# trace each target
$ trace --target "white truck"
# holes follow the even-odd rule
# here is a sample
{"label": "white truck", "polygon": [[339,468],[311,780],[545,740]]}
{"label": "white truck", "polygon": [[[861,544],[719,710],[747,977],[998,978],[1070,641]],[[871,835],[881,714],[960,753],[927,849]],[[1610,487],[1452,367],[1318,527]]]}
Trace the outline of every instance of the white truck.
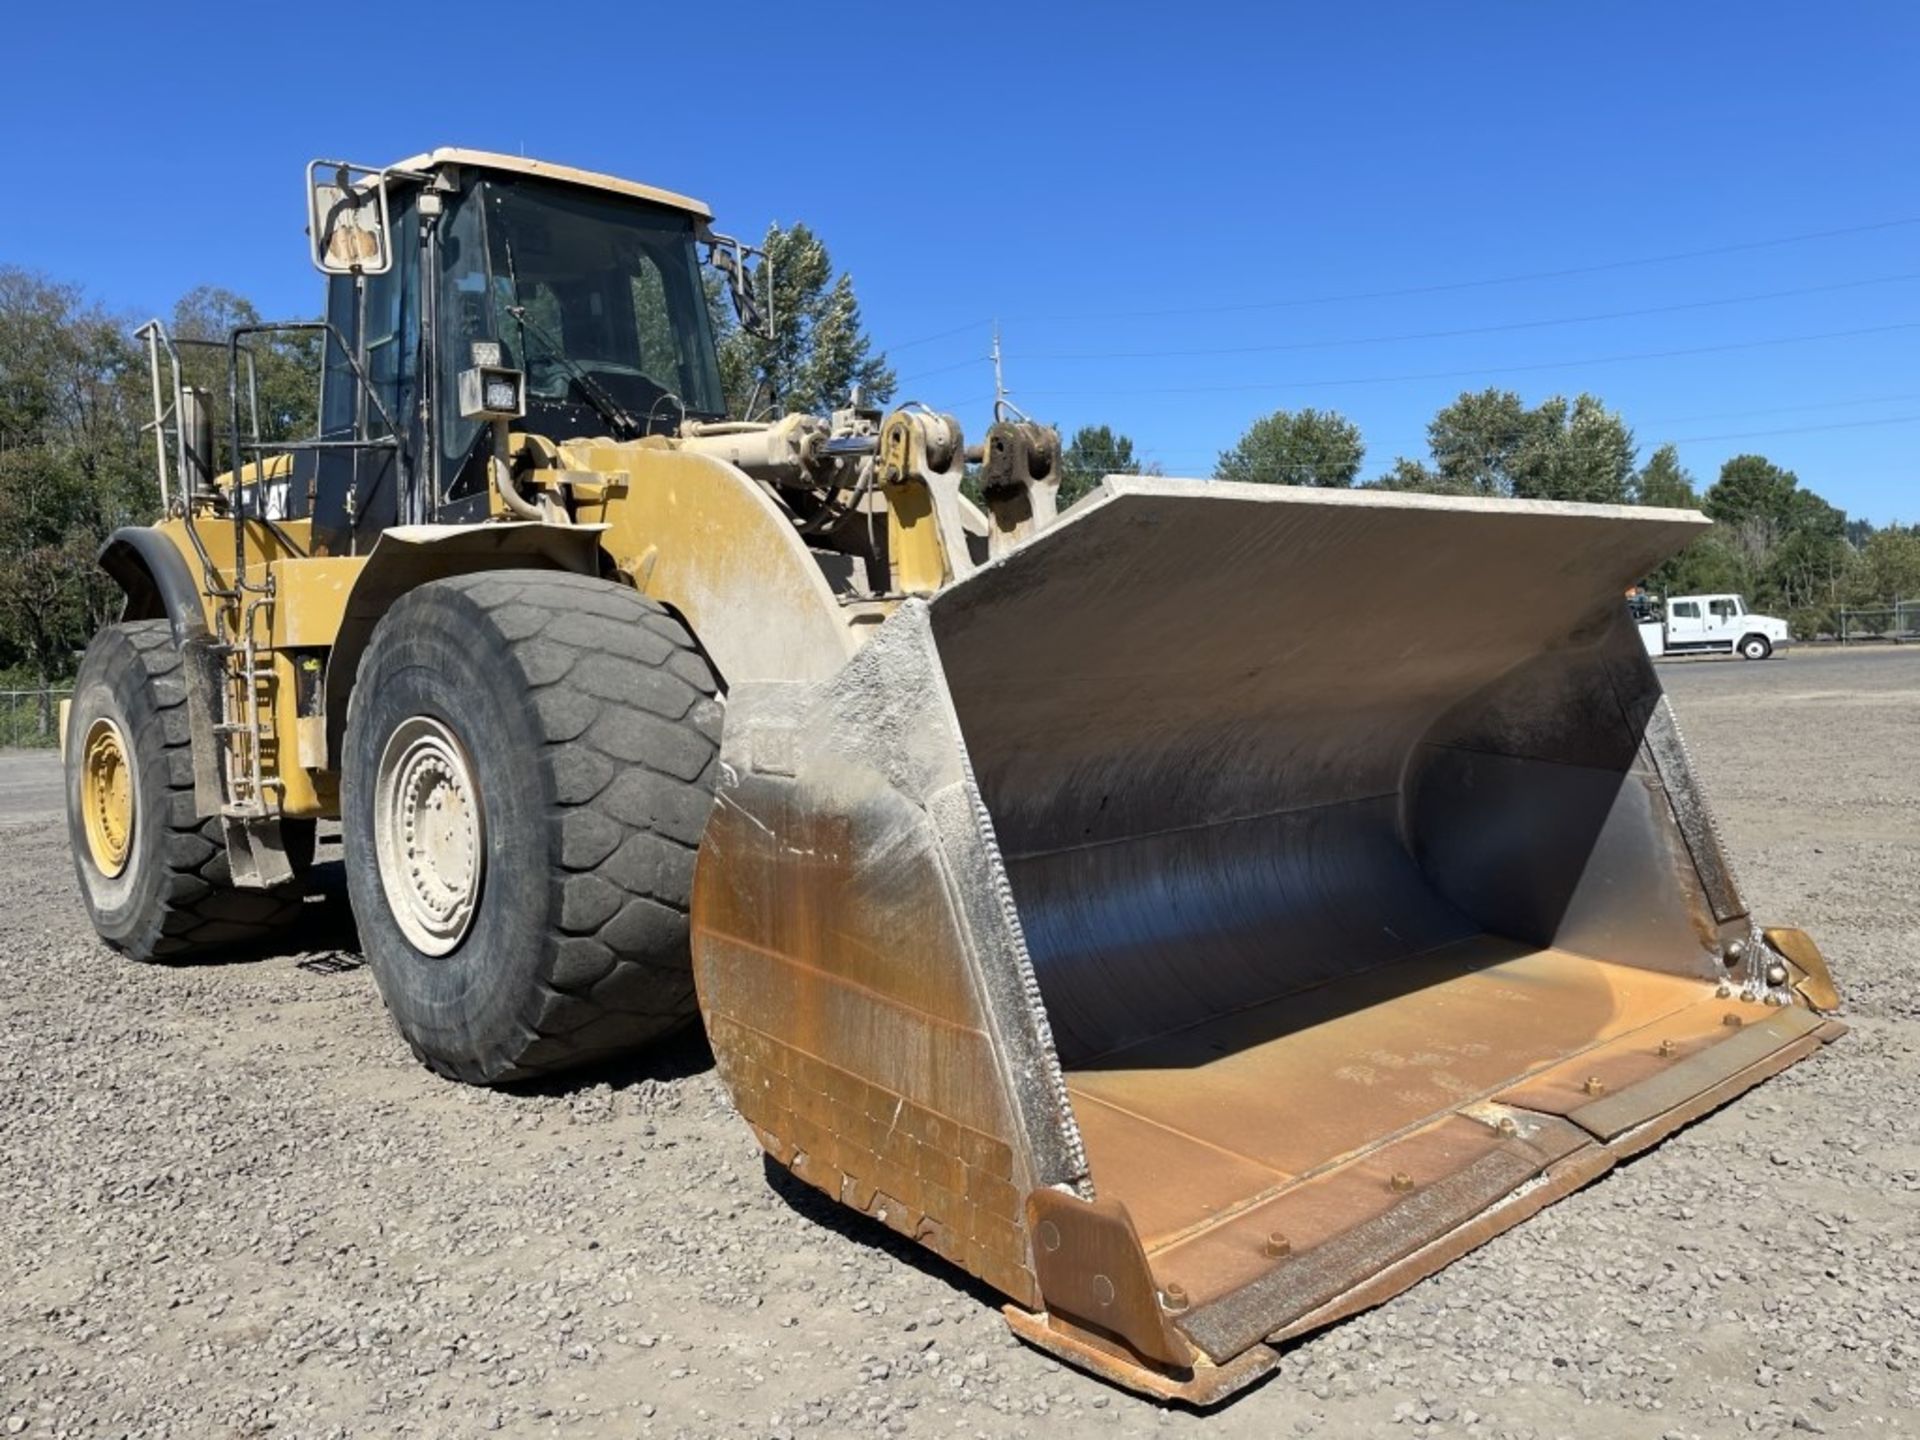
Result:
{"label": "white truck", "polygon": [[1690,654],[1737,654],[1748,660],[1762,660],[1794,642],[1787,621],[1750,612],[1741,596],[1734,593],[1669,597],[1664,603],[1664,613],[1640,619],[1638,629],[1649,654],[1655,657]]}

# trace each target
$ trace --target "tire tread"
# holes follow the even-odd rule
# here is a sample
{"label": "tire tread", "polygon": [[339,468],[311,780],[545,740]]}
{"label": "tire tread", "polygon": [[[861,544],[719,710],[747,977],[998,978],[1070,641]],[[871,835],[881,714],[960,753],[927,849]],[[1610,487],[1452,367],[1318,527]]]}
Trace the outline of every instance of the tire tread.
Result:
{"label": "tire tread", "polygon": [[166,803],[148,820],[166,827],[156,856],[164,872],[158,902],[144,931],[119,947],[137,960],[164,962],[191,961],[218,950],[263,942],[302,911],[305,891],[300,878],[273,890],[243,890],[233,887],[221,820],[197,818],[193,798],[192,737],[183,660],[167,620],[124,621],[111,628],[126,639],[141,670],[147,699],[159,721]]}
{"label": "tire tread", "polygon": [[[713,799],[721,713],[718,681],[687,628],[658,602],[607,581],[555,571],[483,572],[433,583],[460,594],[485,613],[521,674],[550,784],[548,856],[553,955],[517,1035],[498,1037],[471,1060],[434,1055],[410,1041],[415,1055],[436,1072],[470,1083],[497,1083],[536,1077],[634,1049],[683,1027],[698,1011],[685,938],[693,864]],[[636,865],[636,857],[651,853],[656,863]]]}

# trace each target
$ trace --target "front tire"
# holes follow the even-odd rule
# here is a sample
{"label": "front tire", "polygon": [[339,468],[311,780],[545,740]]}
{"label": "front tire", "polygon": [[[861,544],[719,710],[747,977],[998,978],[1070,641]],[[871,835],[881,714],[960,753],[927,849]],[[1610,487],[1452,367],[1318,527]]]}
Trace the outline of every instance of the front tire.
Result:
{"label": "front tire", "polygon": [[494,571],[433,582],[406,594],[379,623],[356,676],[345,739],[343,818],[348,885],[363,947],[382,996],[402,1035],[431,1069],[469,1083],[487,1084],[544,1074],[630,1050],[680,1027],[695,1014],[687,919],[695,854],[713,801],[721,711],[715,678],[684,625],[654,602],[621,585],[553,571]]}
{"label": "front tire", "polygon": [[139,961],[175,960],[262,943],[303,910],[302,877],[313,859],[314,822],[283,820],[282,843],[296,878],[273,890],[245,890],[233,886],[221,821],[198,819],[194,807],[192,746],[182,657],[166,620],[117,623],[102,630],[90,644],[77,674],[66,739],[66,797],[69,836],[82,896],[96,931],[112,946]]}
{"label": "front tire", "polygon": [[1739,652],[1744,659],[1755,661],[1768,659],[1772,652],[1772,645],[1766,637],[1756,634],[1752,634],[1743,638],[1738,647]]}

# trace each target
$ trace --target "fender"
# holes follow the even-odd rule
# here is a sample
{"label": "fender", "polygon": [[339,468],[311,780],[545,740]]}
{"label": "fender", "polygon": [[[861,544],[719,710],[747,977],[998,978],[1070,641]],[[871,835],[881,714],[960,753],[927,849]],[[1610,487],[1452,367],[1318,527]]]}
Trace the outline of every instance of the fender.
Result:
{"label": "fender", "polygon": [[581,506],[581,518],[606,522],[602,545],[612,567],[644,594],[677,611],[706,652],[726,687],[757,680],[822,680],[839,670],[862,643],[849,609],[840,604],[789,515],[762,486],[733,465],[706,455],[634,443],[570,442],[564,452],[574,464],[605,479],[602,494]]}
{"label": "fender", "polygon": [[97,555],[97,563],[119,584],[126,597],[122,620],[168,619],[176,646],[208,634],[199,590],[181,550],[159,529],[151,527],[122,527],[111,534]]}
{"label": "fender", "polygon": [[537,522],[512,522],[481,525],[420,525],[392,527],[382,533],[353,581],[328,658],[324,684],[327,748],[330,768],[338,768],[350,694],[358,666],[378,622],[406,592],[430,581],[492,569],[550,568],[588,575],[599,575],[602,525],[556,525]]}

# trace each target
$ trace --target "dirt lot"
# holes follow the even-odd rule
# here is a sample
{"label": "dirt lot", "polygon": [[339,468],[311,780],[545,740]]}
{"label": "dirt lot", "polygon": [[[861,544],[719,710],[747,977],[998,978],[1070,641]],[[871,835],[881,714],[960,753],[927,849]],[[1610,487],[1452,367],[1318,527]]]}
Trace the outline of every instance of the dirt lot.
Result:
{"label": "dirt lot", "polygon": [[1794,1433],[1887,1436],[1920,1432],[1920,765],[1920,652],[1797,653],[1775,663],[1691,662],[1663,670],[1757,912],[1816,932],[1847,994],[1854,1035],[1378,1310],[1297,1346],[1271,1382],[1208,1417],[1146,1405],[1012,1343],[987,1296],[957,1274],[767,1171],[696,1039],[623,1069],[532,1093],[480,1093],[434,1080],[391,1033],[334,898],[317,898],[304,952],[233,965],[140,969],[94,941],[75,895],[50,759],[0,757],[0,1436],[322,1436],[1073,1435],[1654,1437]]}

